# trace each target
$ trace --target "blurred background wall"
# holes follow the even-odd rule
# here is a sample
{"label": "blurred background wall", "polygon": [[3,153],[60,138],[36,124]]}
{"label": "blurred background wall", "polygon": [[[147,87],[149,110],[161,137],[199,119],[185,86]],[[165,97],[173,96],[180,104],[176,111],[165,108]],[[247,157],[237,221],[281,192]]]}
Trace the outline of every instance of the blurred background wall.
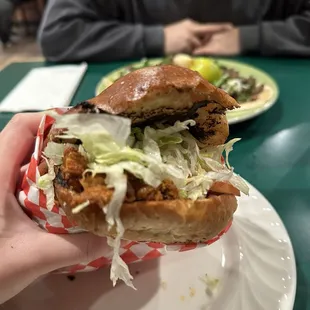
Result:
{"label": "blurred background wall", "polygon": [[42,56],[39,48],[36,42],[36,37],[39,24],[41,20],[46,3],[46,0],[24,0],[18,1],[12,1],[13,7],[13,12],[11,18],[11,24],[9,36],[0,42],[0,70],[9,63],[21,61],[33,61],[42,60]]}

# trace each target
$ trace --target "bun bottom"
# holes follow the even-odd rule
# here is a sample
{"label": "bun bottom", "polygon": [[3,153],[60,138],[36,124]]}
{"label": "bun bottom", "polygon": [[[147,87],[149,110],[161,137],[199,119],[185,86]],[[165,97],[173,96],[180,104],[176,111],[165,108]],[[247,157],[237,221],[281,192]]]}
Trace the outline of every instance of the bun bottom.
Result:
{"label": "bun bottom", "polygon": [[[229,223],[232,219],[237,207],[237,201],[235,195],[225,194],[220,195],[210,195],[208,198],[194,201],[190,200],[139,201],[123,204],[121,211],[121,220],[125,229],[123,238],[128,240],[144,242],[157,242],[169,244],[174,243],[198,243],[207,241],[218,235]],[[105,215],[100,207],[96,204],[91,204],[80,212],[76,214],[72,214],[74,192],[55,184],[57,201],[64,210],[69,220],[86,230],[100,236],[107,236],[116,237],[116,231],[115,226],[108,232],[108,226],[105,219]]]}

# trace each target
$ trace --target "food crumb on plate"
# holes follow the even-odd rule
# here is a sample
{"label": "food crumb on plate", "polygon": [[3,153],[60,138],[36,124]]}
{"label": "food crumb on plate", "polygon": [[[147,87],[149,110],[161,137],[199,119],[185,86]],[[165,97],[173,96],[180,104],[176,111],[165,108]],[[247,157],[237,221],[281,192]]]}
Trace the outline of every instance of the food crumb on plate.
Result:
{"label": "food crumb on plate", "polygon": [[196,292],[195,288],[190,287],[189,290],[190,291],[189,295],[190,297],[194,297],[196,293]]}
{"label": "food crumb on plate", "polygon": [[186,298],[184,295],[181,295],[180,298],[180,300],[184,302]]}
{"label": "food crumb on plate", "polygon": [[74,281],[76,277],[74,275],[70,275],[66,277],[71,281]]}
{"label": "food crumb on plate", "polygon": [[214,278],[208,275],[208,274],[204,274],[206,275],[199,277],[202,282],[206,285],[206,287],[205,291],[208,296],[212,296],[217,288],[220,281],[218,278]]}
{"label": "food crumb on plate", "polygon": [[167,288],[167,282],[166,281],[162,281],[161,284],[161,288],[164,290],[168,289]]}

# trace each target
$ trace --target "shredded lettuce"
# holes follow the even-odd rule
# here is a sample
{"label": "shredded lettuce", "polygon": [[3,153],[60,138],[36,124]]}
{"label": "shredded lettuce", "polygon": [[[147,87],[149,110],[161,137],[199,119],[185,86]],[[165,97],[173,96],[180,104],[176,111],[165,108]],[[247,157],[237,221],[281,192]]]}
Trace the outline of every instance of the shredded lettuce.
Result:
{"label": "shredded lettuce", "polygon": [[54,190],[53,181],[55,178],[55,173],[54,168],[55,164],[54,164],[53,160],[48,160],[46,157],[42,156],[42,157],[46,162],[48,167],[48,171],[46,175],[40,176],[37,182],[37,187],[42,190],[46,196],[46,201],[47,209],[51,211],[54,205]]}
{"label": "shredded lettuce", "polygon": [[80,212],[84,209],[90,205],[90,201],[88,200],[74,207],[71,212],[73,213],[71,214],[76,214]]}
{"label": "shredded lettuce", "polygon": [[174,135],[176,136],[171,136],[163,137],[159,138],[158,143],[159,147],[164,146],[162,145],[174,144],[178,144],[182,142],[183,140],[181,136],[178,136]]}
{"label": "shredded lettuce", "polygon": [[230,166],[228,158],[229,158],[229,154],[233,149],[233,147],[234,143],[235,143],[241,140],[240,138],[236,138],[231,140],[230,141],[223,145],[224,151],[225,149],[225,155],[226,153],[225,158],[226,164],[229,169],[232,167]]}
{"label": "shredded lettuce", "polygon": [[129,286],[134,287],[132,283],[132,277],[127,266],[123,261],[119,255],[121,239],[124,233],[124,228],[120,219],[120,210],[126,194],[127,188],[127,177],[122,166],[114,164],[125,161],[140,161],[139,156],[142,152],[131,149],[125,145],[130,134],[131,124],[130,119],[107,115],[95,115],[74,114],[65,116],[57,123],[57,127],[69,129],[61,136],[64,138],[73,136],[81,141],[83,146],[82,153],[87,152],[90,162],[90,171],[94,173],[98,171],[106,175],[105,182],[109,188],[114,188],[112,197],[108,205],[101,207],[106,215],[106,220],[110,229],[115,226],[118,234],[114,240],[108,240],[113,248],[113,253],[111,271],[110,277],[114,286],[119,278]]}
{"label": "shredded lettuce", "polygon": [[66,145],[53,142],[48,142],[46,147],[43,152],[46,157],[52,159],[55,165],[59,165],[62,164],[62,160],[64,152]]}
{"label": "shredded lettuce", "polygon": [[[128,136],[129,138],[131,127],[131,123],[130,119],[106,114],[92,114],[91,116],[88,114],[72,114],[70,115],[64,115],[59,119],[55,125],[56,128],[68,128],[68,131],[63,134],[62,139],[67,135],[79,138],[79,136],[83,137],[83,145],[86,151],[86,147],[84,143],[102,148],[106,141],[109,144],[102,150],[109,150],[110,147],[125,146]],[[93,152],[99,151],[96,148]]]}
{"label": "shredded lettuce", "polygon": [[134,135],[130,135],[128,138],[127,143],[128,146],[132,148],[133,148],[136,142],[135,136]]}
{"label": "shredded lettuce", "polygon": [[[112,197],[108,205],[102,206],[109,228],[116,228],[117,235],[115,239],[109,238],[109,243],[113,248],[113,256],[110,276],[114,286],[119,278],[133,288],[132,278],[127,266],[119,255],[121,238],[124,234],[124,228],[120,218],[120,212],[127,190],[127,173],[130,173],[156,189],[165,179],[172,180],[178,189],[181,197],[195,200],[205,197],[209,189],[214,181],[224,181],[229,182],[244,193],[248,193],[248,188],[244,180],[239,176],[235,174],[228,161],[229,154],[233,147],[233,144],[240,139],[234,139],[223,145],[205,148],[188,132],[189,126],[195,126],[195,120],[178,121],[172,126],[166,126],[162,124],[157,124],[152,127],[138,128],[131,128],[131,123],[129,119],[105,114],[96,115],[78,114],[73,114],[57,119],[56,128],[67,128],[67,131],[60,135],[61,139],[75,138],[81,141],[79,152],[88,159],[88,168],[85,172],[90,172],[94,175],[99,174],[106,174],[105,182],[107,186],[114,189]],[[61,163],[65,145],[60,146],[50,142],[44,152],[50,161],[48,174],[40,178],[39,185],[49,191],[53,188],[51,185],[54,178],[54,165]],[[87,201],[75,207],[74,212],[79,212],[91,203]],[[226,161],[225,166],[221,161],[221,157],[224,150],[226,154]]]}
{"label": "shredded lettuce", "polygon": [[118,279],[122,279],[126,284],[136,290],[136,289],[132,283],[133,276],[129,273],[128,267],[127,265],[119,255],[119,251],[121,238],[119,234],[116,239],[110,238],[112,237],[107,237],[108,245],[112,247],[113,249],[113,255],[110,273],[110,278],[112,281],[114,286],[115,286]]}
{"label": "shredded lettuce", "polygon": [[61,165],[63,161],[63,156],[64,152],[67,147],[72,147],[77,148],[77,146],[73,144],[65,143],[66,144],[60,143],[56,143],[51,141],[49,142],[48,142],[46,147],[45,148],[43,153],[45,157],[53,161],[54,165]]}
{"label": "shredded lettuce", "polygon": [[144,140],[143,139],[143,133],[141,128],[135,127],[133,129],[132,127],[131,134],[134,135],[135,139],[139,140],[140,141]]}
{"label": "shredded lettuce", "polygon": [[117,235],[115,239],[110,241],[113,251],[112,263],[110,277],[112,281],[114,286],[115,286],[118,279],[122,280],[129,286],[135,289],[131,281],[133,278],[130,273],[127,265],[122,259],[119,254],[120,247],[120,243],[124,233],[124,228],[120,218],[120,213],[121,207],[125,198],[126,193],[127,189],[127,177],[121,167],[117,167],[108,167],[105,173],[107,178],[105,179],[107,186],[114,189],[113,195],[111,200],[108,204],[104,209],[104,211],[106,214],[106,220],[108,224],[110,230],[115,224],[117,232]]}
{"label": "shredded lettuce", "polygon": [[128,161],[145,163],[146,164],[144,160],[145,158],[144,154],[141,151],[133,149],[129,147],[125,147],[121,149],[121,148],[116,151],[107,152],[103,153],[95,158],[95,162],[107,166],[115,164],[124,161]]}
{"label": "shredded lettuce", "polygon": [[85,157],[86,159],[90,160],[90,157],[88,153],[87,153],[82,145],[79,145],[78,149],[79,153]]}
{"label": "shredded lettuce", "polygon": [[162,137],[167,137],[179,132],[181,132],[189,129],[188,125],[189,126],[193,126],[197,123],[193,120],[185,120],[187,121],[179,122],[181,121],[176,121],[175,124],[164,129],[155,129],[150,127],[146,127],[146,128],[148,131],[150,136],[157,140]]}
{"label": "shredded lettuce", "polygon": [[[140,179],[143,179],[145,183],[155,188],[159,186],[162,180],[162,178],[158,171],[154,171],[154,172],[142,165],[138,163],[129,161],[125,161],[118,164],[109,167],[113,170],[114,168],[118,167],[128,172],[129,172],[135,176]],[[89,169],[85,171],[87,172],[91,172],[94,174],[106,173],[107,169],[108,168],[104,166],[99,164],[94,163],[89,165]]]}
{"label": "shredded lettuce", "polygon": [[225,160],[226,166],[230,169],[231,167],[229,163],[229,154],[233,149],[233,145],[237,142],[241,140],[240,138],[236,138],[229,141],[225,144],[213,147],[209,147],[200,151],[200,154],[204,157],[210,158],[216,161],[216,162],[220,162],[223,153],[225,150]]}
{"label": "shredded lettuce", "polygon": [[221,169],[223,170],[219,170],[216,172],[207,172],[208,176],[214,180],[219,181],[227,181],[242,192],[247,195],[249,194],[249,188],[247,184],[242,177],[241,177],[233,172],[233,169],[229,170]]}

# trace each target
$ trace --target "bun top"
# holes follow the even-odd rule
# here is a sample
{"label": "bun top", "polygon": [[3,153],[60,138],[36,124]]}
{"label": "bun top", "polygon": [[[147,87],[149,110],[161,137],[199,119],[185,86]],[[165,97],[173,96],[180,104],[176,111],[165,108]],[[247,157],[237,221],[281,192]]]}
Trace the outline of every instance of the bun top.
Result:
{"label": "bun top", "polygon": [[[132,72],[124,76],[119,79],[97,96],[72,108],[69,113],[108,113],[122,116],[130,118],[133,125],[151,124],[157,121],[162,122],[166,120],[171,122],[178,120],[195,119],[197,122],[195,135],[202,143],[215,145],[224,143],[228,135],[228,127],[225,115],[225,111],[239,107],[238,103],[224,91],[212,85],[197,72],[183,67],[171,65],[163,65],[159,66],[147,67]],[[218,135],[214,134],[220,130],[223,132]]]}
{"label": "bun top", "polygon": [[196,103],[197,108],[211,102],[217,103],[225,110],[239,107],[238,103],[226,93],[212,85],[196,72],[179,66],[167,65],[147,67],[132,72],[120,78],[109,87],[96,97],[86,101],[94,105],[99,109],[107,113],[120,115],[130,117],[133,123],[137,123],[145,121],[156,116],[161,117],[165,115],[174,115],[179,113],[183,114],[192,109]]}

